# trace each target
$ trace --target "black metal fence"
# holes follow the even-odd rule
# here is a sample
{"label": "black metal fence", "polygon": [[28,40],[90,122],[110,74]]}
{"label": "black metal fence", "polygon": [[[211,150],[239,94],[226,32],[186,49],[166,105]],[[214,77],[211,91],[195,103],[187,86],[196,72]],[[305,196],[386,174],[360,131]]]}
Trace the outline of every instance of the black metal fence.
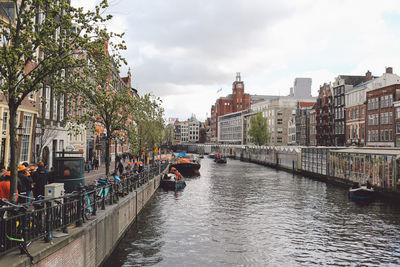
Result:
{"label": "black metal fence", "polygon": [[145,169],[140,174],[133,171],[126,171],[118,181],[111,177],[112,181],[109,179],[102,184],[98,183],[93,184],[83,187],[78,191],[67,194],[61,197],[46,199],[25,204],[13,205],[7,205],[0,208],[0,252],[1,254],[17,247],[25,247],[31,241],[41,238],[48,242],[52,239],[52,233],[56,231],[62,231],[66,233],[69,226],[73,225],[80,226],[86,221],[94,217],[99,209],[105,210],[106,205],[111,205],[118,202],[119,198],[126,196],[161,173],[166,168],[168,164],[159,164]]}

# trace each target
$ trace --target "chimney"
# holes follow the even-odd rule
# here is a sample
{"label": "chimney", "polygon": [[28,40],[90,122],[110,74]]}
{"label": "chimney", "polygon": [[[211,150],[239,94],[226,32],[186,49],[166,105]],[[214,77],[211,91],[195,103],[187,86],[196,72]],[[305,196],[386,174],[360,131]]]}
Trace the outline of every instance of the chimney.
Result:
{"label": "chimney", "polygon": [[387,67],[386,69],[386,73],[391,74],[393,74],[393,68],[391,67]]}
{"label": "chimney", "polygon": [[370,71],[369,70],[366,72],[365,79],[367,81],[372,80],[372,75]]}

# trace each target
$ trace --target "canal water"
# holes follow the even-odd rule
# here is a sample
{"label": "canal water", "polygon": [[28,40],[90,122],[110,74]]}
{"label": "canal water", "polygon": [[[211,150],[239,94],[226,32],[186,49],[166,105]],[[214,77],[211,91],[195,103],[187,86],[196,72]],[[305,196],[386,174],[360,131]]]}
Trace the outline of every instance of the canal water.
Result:
{"label": "canal water", "polygon": [[349,201],[346,189],[255,164],[231,160],[225,165],[215,163],[210,159],[206,158],[201,161],[201,177],[188,179],[186,188],[180,192],[167,192],[160,189],[155,195],[138,219],[138,223],[132,227],[108,260],[104,266],[378,266],[391,266],[400,265],[400,208],[393,203],[380,201],[366,204]]}

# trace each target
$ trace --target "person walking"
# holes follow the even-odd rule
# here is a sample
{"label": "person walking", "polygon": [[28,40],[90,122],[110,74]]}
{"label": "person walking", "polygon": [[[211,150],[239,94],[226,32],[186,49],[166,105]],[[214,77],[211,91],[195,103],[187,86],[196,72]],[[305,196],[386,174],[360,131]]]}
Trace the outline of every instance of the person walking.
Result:
{"label": "person walking", "polygon": [[118,168],[120,175],[121,178],[124,170],[124,167],[121,161],[120,160],[118,164]]}
{"label": "person walking", "polygon": [[40,161],[39,163],[38,161],[38,167],[37,169],[32,175],[33,182],[35,183],[34,190],[33,189],[35,198],[37,198],[39,196],[44,196],[45,190],[44,192],[45,186],[46,185],[47,185],[50,179],[50,175],[48,171],[44,166],[44,163]]}
{"label": "person walking", "polygon": [[25,198],[22,197],[18,199],[20,203],[26,203],[30,193],[32,189],[32,179],[31,177],[26,175],[26,168],[24,165],[20,165],[18,168],[18,179],[20,182],[18,190],[20,193],[25,195]]}
{"label": "person walking", "polygon": [[96,156],[93,160],[94,169],[97,170],[98,170],[99,165],[99,161]]}
{"label": "person walking", "polygon": [[[10,200],[10,184],[11,176],[10,172],[6,172],[2,178],[1,177],[0,184],[0,198],[3,199]],[[18,194],[18,191],[17,192]]]}

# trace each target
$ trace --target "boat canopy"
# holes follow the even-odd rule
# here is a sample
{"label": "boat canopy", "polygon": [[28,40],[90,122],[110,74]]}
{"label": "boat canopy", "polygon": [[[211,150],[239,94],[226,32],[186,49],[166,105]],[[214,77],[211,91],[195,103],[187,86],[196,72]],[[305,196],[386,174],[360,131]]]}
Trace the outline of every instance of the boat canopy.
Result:
{"label": "boat canopy", "polygon": [[181,153],[178,153],[177,157],[178,155],[178,157],[180,156],[184,156],[188,155],[184,152],[179,152]]}

